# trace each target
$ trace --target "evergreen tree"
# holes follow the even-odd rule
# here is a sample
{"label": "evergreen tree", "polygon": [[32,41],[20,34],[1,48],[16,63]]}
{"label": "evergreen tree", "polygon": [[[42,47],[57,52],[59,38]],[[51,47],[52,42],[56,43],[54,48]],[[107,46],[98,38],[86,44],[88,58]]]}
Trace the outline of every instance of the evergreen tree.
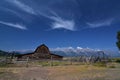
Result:
{"label": "evergreen tree", "polygon": [[120,31],[118,31],[117,34],[117,40],[119,41],[116,42],[117,46],[119,49],[120,51]]}

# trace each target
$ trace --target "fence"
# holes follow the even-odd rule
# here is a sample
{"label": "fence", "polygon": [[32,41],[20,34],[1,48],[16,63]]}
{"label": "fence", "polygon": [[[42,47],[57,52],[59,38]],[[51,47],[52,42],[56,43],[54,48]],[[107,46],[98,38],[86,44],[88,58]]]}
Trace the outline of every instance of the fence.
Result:
{"label": "fence", "polygon": [[74,65],[85,64],[90,64],[98,62],[108,62],[109,58],[108,56],[77,56],[75,57],[65,57],[61,60],[53,60],[52,58],[50,59],[31,59],[28,57],[25,59],[19,59],[15,57],[13,58],[9,57],[5,57],[0,59],[0,63],[13,64],[15,65],[28,67],[33,66],[55,66],[68,65],[72,65],[76,64]]}

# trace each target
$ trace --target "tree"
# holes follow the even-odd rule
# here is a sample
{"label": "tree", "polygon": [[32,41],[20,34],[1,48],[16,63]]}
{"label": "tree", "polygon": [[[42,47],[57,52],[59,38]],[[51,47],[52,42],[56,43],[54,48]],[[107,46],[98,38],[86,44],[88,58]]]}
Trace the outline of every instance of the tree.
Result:
{"label": "tree", "polygon": [[117,46],[119,49],[120,51],[120,31],[118,31],[117,34],[117,40],[119,41],[116,42]]}

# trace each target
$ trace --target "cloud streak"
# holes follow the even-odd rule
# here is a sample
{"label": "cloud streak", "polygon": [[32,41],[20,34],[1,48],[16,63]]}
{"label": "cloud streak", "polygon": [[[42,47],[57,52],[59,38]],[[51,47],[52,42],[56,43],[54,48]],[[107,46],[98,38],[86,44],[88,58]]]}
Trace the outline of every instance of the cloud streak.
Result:
{"label": "cloud streak", "polygon": [[50,17],[50,18],[55,21],[51,23],[53,24],[51,25],[52,29],[61,29],[61,28],[72,31],[75,31],[75,24],[74,20],[67,20],[60,18],[62,17],[57,17],[54,16]]}
{"label": "cloud streak", "polygon": [[52,15],[48,15],[45,13],[39,12],[39,16],[40,15],[49,19],[53,21],[52,22],[51,25],[50,25],[52,29],[65,29],[71,31],[76,31],[75,26],[75,21],[72,19],[65,19],[60,16],[55,12],[51,10],[50,11]]}
{"label": "cloud streak", "polygon": [[30,14],[37,15],[37,14],[32,7],[29,6],[23,3],[18,0],[6,0],[9,2],[13,4],[22,10]]}
{"label": "cloud streak", "polygon": [[110,26],[112,24],[113,20],[114,19],[110,19],[110,20],[99,22],[91,23],[87,23],[87,25],[91,28],[96,28],[106,26]]}
{"label": "cloud streak", "polygon": [[7,22],[0,21],[0,25],[1,24],[15,28],[23,30],[27,30],[26,26],[19,24],[15,24]]}
{"label": "cloud streak", "polygon": [[57,16],[59,15],[51,10],[49,11],[52,11],[52,16],[45,13],[46,12],[40,12],[42,11],[38,10],[37,11],[33,9],[33,8],[29,6],[24,3],[20,2],[22,1],[16,0],[10,0],[12,1],[8,0],[7,1],[13,4],[22,10],[30,14],[37,15],[38,15],[38,14],[43,16],[47,18],[52,20],[52,21],[51,25],[50,25],[52,29],[64,29],[72,31],[73,31],[77,30],[75,28],[75,24],[74,20],[65,19],[60,17],[61,16]]}

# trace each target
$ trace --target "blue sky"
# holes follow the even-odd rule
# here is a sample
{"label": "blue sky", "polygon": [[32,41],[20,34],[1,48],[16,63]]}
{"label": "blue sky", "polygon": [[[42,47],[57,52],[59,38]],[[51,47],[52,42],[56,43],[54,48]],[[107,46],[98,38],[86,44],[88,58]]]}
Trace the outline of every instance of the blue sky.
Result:
{"label": "blue sky", "polygon": [[33,50],[38,46],[43,43],[50,47],[50,48],[65,47],[70,47],[68,46],[74,47],[74,48],[79,46],[85,48],[87,47],[95,49],[110,50],[117,50],[116,44],[116,34],[120,29],[120,0],[1,0],[0,3],[0,49],[5,50],[27,50],[31,49]]}

